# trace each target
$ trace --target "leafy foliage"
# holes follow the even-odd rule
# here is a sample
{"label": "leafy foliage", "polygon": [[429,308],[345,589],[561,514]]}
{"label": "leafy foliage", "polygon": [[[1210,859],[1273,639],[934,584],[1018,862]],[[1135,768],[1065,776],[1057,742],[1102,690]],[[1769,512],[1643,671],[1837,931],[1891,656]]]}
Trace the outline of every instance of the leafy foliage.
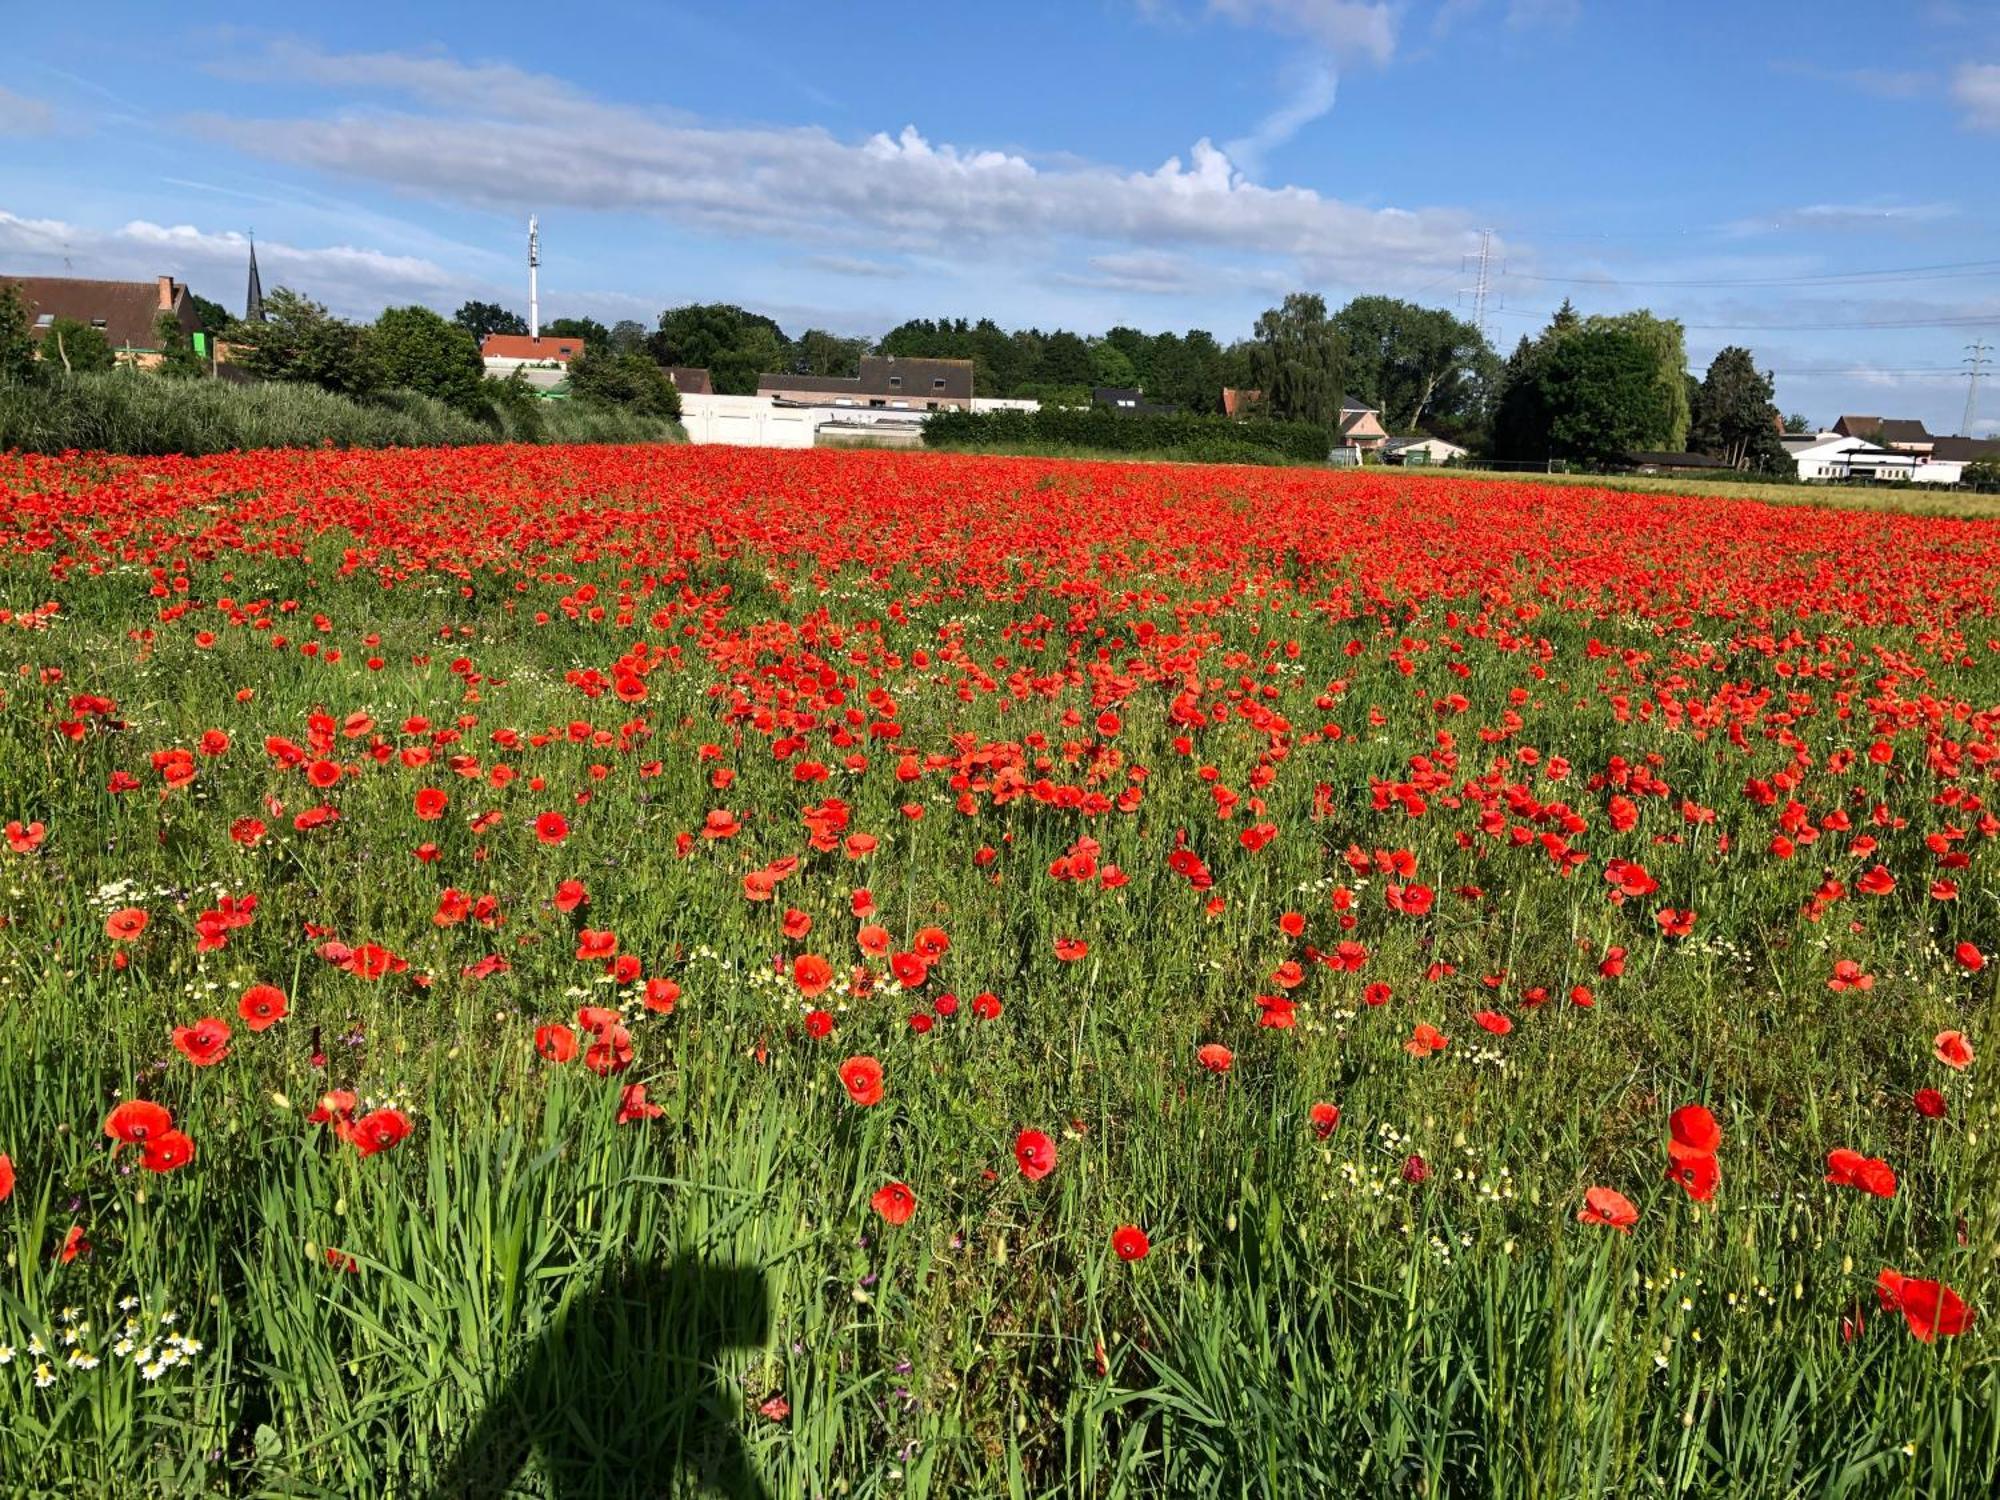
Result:
{"label": "leafy foliage", "polygon": [[1233,421],[1190,413],[1132,414],[1107,410],[1045,407],[1035,412],[1005,410],[985,413],[944,409],[927,417],[923,430],[926,446],[955,448],[1020,447],[1162,454],[1198,462],[1324,462],[1329,451],[1329,432],[1318,424],[1272,421]]}
{"label": "leafy foliage", "polygon": [[668,420],[677,420],[682,412],[679,392],[662,367],[643,351],[633,350],[620,354],[586,352],[570,362],[568,381],[572,398]]}
{"label": "leafy foliage", "polygon": [[115,366],[115,357],[104,331],[75,319],[58,318],[43,332],[42,353],[51,368],[77,374],[109,371]]}
{"label": "leafy foliage", "polygon": [[468,414],[479,414],[489,399],[477,342],[466,328],[421,305],[386,309],[374,323],[370,342],[384,384],[425,394]]}
{"label": "leafy foliage", "polygon": [[472,300],[462,304],[453,316],[453,321],[470,333],[477,346],[491,334],[524,335],[529,332],[526,320],[519,314],[490,302]]}
{"label": "leafy foliage", "polygon": [[1262,391],[1266,407],[1277,420],[1309,422],[1330,430],[1337,427],[1347,372],[1346,341],[1327,313],[1324,300],[1315,294],[1290,293],[1279,308],[1268,310],[1258,318],[1251,355],[1251,380]]}
{"label": "leafy foliage", "polygon": [[258,379],[309,384],[336,394],[362,398],[383,388],[384,372],[366,330],[333,316],[323,305],[281,286],[265,297],[266,322],[239,324],[232,337],[244,369]]}

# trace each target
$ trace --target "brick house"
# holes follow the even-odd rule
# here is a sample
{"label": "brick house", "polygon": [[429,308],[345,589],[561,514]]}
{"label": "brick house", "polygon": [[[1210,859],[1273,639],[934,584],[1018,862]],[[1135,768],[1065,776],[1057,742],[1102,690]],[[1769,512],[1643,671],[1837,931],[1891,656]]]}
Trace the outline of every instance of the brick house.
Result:
{"label": "brick house", "polygon": [[[157,323],[162,313],[170,316],[182,334],[192,341],[202,326],[187,286],[166,275],[151,281],[120,281],[56,277],[0,277],[0,282],[13,284],[26,307],[33,335],[39,342],[56,321],[71,320],[101,330],[119,362],[147,369],[161,362],[162,348]],[[43,356],[55,360],[57,351],[48,349]]]}
{"label": "brick house", "polygon": [[820,377],[779,373],[759,375],[758,396],[801,405],[825,405],[919,411],[944,408],[971,408],[975,367],[972,360],[864,355],[860,359],[856,377]]}

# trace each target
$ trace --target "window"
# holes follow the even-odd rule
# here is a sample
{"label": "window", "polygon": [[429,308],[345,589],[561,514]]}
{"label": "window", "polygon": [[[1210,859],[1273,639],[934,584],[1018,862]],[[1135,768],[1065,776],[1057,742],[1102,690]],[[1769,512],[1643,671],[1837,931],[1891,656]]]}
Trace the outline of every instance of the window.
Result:
{"label": "window", "polygon": [[55,316],[51,313],[40,313],[35,320],[35,327],[45,329],[51,326]]}
{"label": "window", "polygon": [[943,377],[934,377],[932,383],[932,389],[939,392],[945,388],[946,382]]}
{"label": "window", "polygon": [[893,389],[900,389],[902,383],[902,379],[900,375],[890,375],[888,382],[889,386]]}
{"label": "window", "polygon": [[91,326],[95,329],[104,330],[107,326],[107,319],[99,317],[91,319]]}

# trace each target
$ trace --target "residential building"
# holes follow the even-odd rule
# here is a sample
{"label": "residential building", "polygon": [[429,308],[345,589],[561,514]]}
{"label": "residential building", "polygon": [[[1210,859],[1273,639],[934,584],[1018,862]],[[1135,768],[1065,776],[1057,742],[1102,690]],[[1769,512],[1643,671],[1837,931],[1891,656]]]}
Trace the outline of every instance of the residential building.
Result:
{"label": "residential building", "polygon": [[1092,406],[1130,415],[1165,415],[1177,413],[1180,409],[1174,404],[1149,402],[1141,389],[1100,386],[1092,389]]}
{"label": "residential building", "polygon": [[709,395],[713,393],[710,371],[702,367],[679,367],[667,366],[664,370],[681,395]]}
{"label": "residential building", "polygon": [[566,382],[569,362],[584,351],[583,340],[571,337],[489,334],[479,348],[487,378],[508,379],[518,370],[529,385],[541,392],[553,391]]}
{"label": "residential building", "polygon": [[1467,448],[1437,437],[1419,436],[1415,437],[1391,439],[1381,449],[1383,462],[1408,466],[1437,466],[1465,458],[1470,453]]}
{"label": "residential building", "polygon": [[[170,317],[182,336],[194,342],[203,329],[186,285],[164,275],[149,281],[120,281],[50,277],[16,277],[0,275],[0,282],[14,284],[26,308],[34,337],[39,341],[57,320],[72,320],[101,330],[119,362],[149,369],[163,357],[158,321],[163,314]],[[45,357],[54,358],[54,351],[45,351]]]}
{"label": "residential building", "polygon": [[1230,419],[1240,419],[1254,415],[1262,415],[1263,397],[1261,390],[1224,387],[1221,391],[1221,402],[1223,414]]}
{"label": "residential building", "polygon": [[853,407],[916,412],[947,408],[970,408],[973,399],[974,367],[972,360],[863,355],[856,377],[813,376],[776,373],[759,375],[758,396],[795,405]]}
{"label": "residential building", "polygon": [[1712,473],[1734,471],[1734,467],[1728,460],[1710,455],[1692,452],[1634,451],[1622,455],[1626,465],[1639,475]]}
{"label": "residential building", "polygon": [[1929,455],[1936,440],[1928,433],[1921,419],[1900,419],[1861,415],[1842,415],[1832,430],[1841,436],[1862,438],[1889,450]]}
{"label": "residential building", "polygon": [[1343,401],[1338,419],[1337,430],[1342,444],[1359,449],[1364,453],[1379,450],[1388,439],[1388,435],[1380,419],[1380,411],[1350,395]]}

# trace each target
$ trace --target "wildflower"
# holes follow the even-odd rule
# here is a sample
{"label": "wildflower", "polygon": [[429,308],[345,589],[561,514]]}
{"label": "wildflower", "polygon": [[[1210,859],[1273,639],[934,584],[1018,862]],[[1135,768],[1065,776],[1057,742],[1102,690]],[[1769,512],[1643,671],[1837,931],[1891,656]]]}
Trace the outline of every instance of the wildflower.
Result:
{"label": "wildflower", "polygon": [[1576,1215],[1581,1223],[1606,1225],[1627,1234],[1638,1219],[1637,1209],[1624,1195],[1608,1187],[1594,1186],[1585,1193],[1585,1205]]}
{"label": "wildflower", "polygon": [[1137,1226],[1128,1224],[1120,1226],[1113,1231],[1111,1243],[1114,1252],[1121,1260],[1132,1262],[1144,1259],[1150,1252],[1150,1241],[1145,1232]]}
{"label": "wildflower", "polygon": [[912,1216],[916,1207],[916,1198],[906,1183],[892,1181],[879,1188],[871,1195],[870,1204],[874,1211],[889,1224],[900,1226]]}
{"label": "wildflower", "polygon": [[1031,1181],[1038,1181],[1049,1175],[1056,1166],[1057,1155],[1054,1141],[1043,1131],[1025,1128],[1016,1138],[1015,1153],[1021,1174]]}
{"label": "wildflower", "polygon": [[842,1083],[854,1103],[865,1107],[879,1103],[884,1096],[883,1067],[874,1056],[861,1055],[848,1058],[840,1065],[839,1074]]}

